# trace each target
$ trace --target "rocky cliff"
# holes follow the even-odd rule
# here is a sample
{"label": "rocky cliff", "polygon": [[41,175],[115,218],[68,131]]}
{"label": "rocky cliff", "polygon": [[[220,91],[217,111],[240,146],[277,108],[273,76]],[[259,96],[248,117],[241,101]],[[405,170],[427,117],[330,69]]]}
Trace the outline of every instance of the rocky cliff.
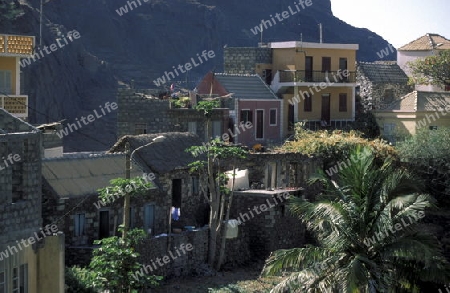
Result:
{"label": "rocky cliff", "polygon": [[[262,36],[263,42],[297,40],[319,42],[319,22],[323,27],[323,42],[356,43],[360,44],[358,59],[362,61],[370,61],[379,59],[376,53],[388,45],[384,39],[366,29],[355,28],[333,16],[330,0],[311,0],[312,5],[301,4],[293,0],[229,0],[225,1],[213,0],[88,0],[74,1],[52,0],[43,4],[42,46],[65,42],[64,46],[23,68],[24,78],[24,92],[30,95],[30,121],[35,124],[62,120],[71,123],[116,99],[117,88],[133,85],[137,88],[149,88],[156,87],[153,81],[180,64],[185,64],[205,50],[215,52],[215,57],[178,76],[160,88],[168,87],[174,81],[191,88],[208,70],[222,71],[223,66],[223,46],[256,46],[261,39],[261,33],[255,33],[255,27],[265,20],[266,26]],[[66,151],[103,150],[111,146],[115,140],[115,112],[111,113],[65,136]],[[20,0],[20,14],[9,22],[1,22],[0,32],[34,35],[39,45],[39,0]],[[284,19],[276,14],[288,11]],[[79,31],[79,38],[74,38],[73,30]]]}

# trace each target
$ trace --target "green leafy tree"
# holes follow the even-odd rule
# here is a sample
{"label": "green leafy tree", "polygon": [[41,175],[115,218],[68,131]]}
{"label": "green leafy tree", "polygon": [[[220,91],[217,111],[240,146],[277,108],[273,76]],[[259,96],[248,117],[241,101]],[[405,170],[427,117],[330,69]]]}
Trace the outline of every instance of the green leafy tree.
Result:
{"label": "green leafy tree", "polygon": [[437,55],[423,58],[412,61],[408,63],[409,68],[410,67],[412,75],[412,83],[417,84],[429,84],[443,86],[450,86],[450,50],[442,50],[444,51],[439,51]]}
{"label": "green leafy tree", "polygon": [[[218,139],[214,139],[206,146],[193,146],[187,149],[187,151],[196,154],[206,152],[206,160],[198,160],[190,164],[191,171],[198,173],[204,178],[203,181],[207,183],[207,188],[203,188],[203,192],[208,202],[210,207],[209,226],[210,230],[209,237],[208,262],[210,266],[220,270],[223,261],[226,244],[225,234],[227,227],[224,222],[228,221],[233,198],[233,192],[224,187],[227,183],[228,179],[221,169],[221,160],[232,159],[232,169],[235,170],[236,160],[242,159],[246,157],[248,152],[239,147],[226,145]],[[222,239],[219,252],[219,259],[216,263],[217,247],[217,237],[222,234]],[[232,186],[234,186],[234,173],[233,180]]]}
{"label": "green leafy tree", "polygon": [[83,268],[76,266],[68,268],[66,266],[65,275],[65,283],[67,287],[67,292],[76,293],[97,293],[97,291],[94,287],[95,273],[87,268]]}
{"label": "green leafy tree", "polygon": [[[131,179],[118,178],[110,180],[111,186],[106,187],[98,190],[99,198],[105,203],[111,203],[120,197],[129,195],[129,197],[142,196],[146,194],[148,190],[152,188],[154,185],[143,178],[139,177]],[[124,216],[124,221],[122,224],[123,232],[123,237],[126,237],[126,234],[129,228],[129,219],[127,223]],[[124,213],[129,210],[126,200],[124,200]]]}
{"label": "green leafy tree", "polygon": [[22,9],[20,7],[20,3],[19,5],[16,1],[2,0],[4,1],[0,1],[0,27],[6,28],[10,27],[15,19],[23,13]]}
{"label": "green leafy tree", "polygon": [[317,246],[307,245],[306,247],[275,251],[266,262],[263,273],[269,275],[287,273],[288,277],[274,288],[274,292],[421,292],[421,282],[434,282],[442,284],[448,282],[448,264],[441,252],[439,242],[422,227],[418,221],[424,216],[425,209],[433,206],[433,200],[429,195],[422,193],[416,180],[406,171],[394,165],[390,159],[386,159],[381,166],[376,163],[374,155],[360,156],[371,149],[357,148],[350,154],[359,158],[349,167],[340,171],[336,180],[331,180],[322,172],[311,181],[323,183],[325,192],[317,202],[311,202],[298,198],[290,199],[289,209],[304,222],[308,230],[313,232],[317,240]]}
{"label": "green leafy tree", "polygon": [[135,250],[135,246],[146,237],[146,233],[140,229],[134,229],[129,231],[125,239],[115,236],[95,241],[94,243],[102,246],[93,251],[93,257],[90,263],[89,267],[95,275],[94,286],[103,290],[110,290],[111,293],[129,293],[144,289],[151,287],[157,286],[163,277],[151,275],[144,275],[137,278],[135,276],[136,272],[143,267],[138,261],[139,255]]}

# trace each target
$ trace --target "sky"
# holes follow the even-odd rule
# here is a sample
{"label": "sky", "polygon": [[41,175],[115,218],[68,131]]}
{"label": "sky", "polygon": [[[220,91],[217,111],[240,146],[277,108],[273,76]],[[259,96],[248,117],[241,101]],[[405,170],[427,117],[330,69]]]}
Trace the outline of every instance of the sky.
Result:
{"label": "sky", "polygon": [[355,27],[366,28],[376,33],[385,39],[396,48],[400,47],[428,33],[436,33],[450,39],[450,23],[449,14],[450,0],[371,0],[331,0],[333,14],[345,22]]}

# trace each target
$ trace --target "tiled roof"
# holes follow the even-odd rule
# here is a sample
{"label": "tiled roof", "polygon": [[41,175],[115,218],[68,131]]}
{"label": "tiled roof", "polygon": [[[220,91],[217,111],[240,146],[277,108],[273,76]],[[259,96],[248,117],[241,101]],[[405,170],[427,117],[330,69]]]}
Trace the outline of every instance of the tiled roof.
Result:
{"label": "tiled roof", "polygon": [[138,151],[133,155],[133,159],[143,167],[145,172],[151,172],[161,174],[169,172],[174,170],[188,168],[187,165],[196,160],[193,155],[185,151],[188,148],[192,146],[201,146],[202,142],[198,136],[194,134],[186,132],[172,132],[168,133],[149,134],[137,135],[128,135],[124,136],[108,151],[112,153],[119,152],[124,152],[126,142],[129,142],[131,151],[132,151],[141,146],[149,144],[158,136],[164,136],[165,140],[154,143]]}
{"label": "tiled roof", "polygon": [[408,83],[408,77],[404,71],[395,63],[379,63],[359,62],[358,65],[359,73],[364,75],[366,77],[371,81],[375,83]]}
{"label": "tiled roof", "polygon": [[448,112],[450,107],[450,92],[431,92],[415,91],[406,95],[399,100],[393,103],[380,112],[398,111],[405,112],[427,112],[444,111]]}
{"label": "tiled roof", "polygon": [[428,51],[437,49],[442,50],[446,50],[450,49],[450,40],[438,34],[429,33],[423,36],[422,36],[415,40],[399,48],[398,51]]}
{"label": "tiled roof", "polygon": [[[212,73],[208,73],[202,82],[203,84],[205,80],[209,80],[208,84],[211,84],[211,79],[219,82],[213,84],[213,94],[221,95],[232,94],[232,98],[247,99],[277,99],[277,97],[265,82],[257,75],[243,75],[219,73],[215,73],[212,79]],[[201,84],[199,87],[199,94],[202,95],[209,94],[210,90],[209,85]]]}
{"label": "tiled roof", "polygon": [[[125,154],[107,154],[91,156],[83,154],[77,156],[73,155],[66,157],[44,159],[42,163],[42,176],[59,197],[75,197],[86,196],[96,194],[98,189],[106,187],[110,185],[109,180],[125,176]],[[143,171],[134,164],[131,171],[131,178],[142,176]]]}

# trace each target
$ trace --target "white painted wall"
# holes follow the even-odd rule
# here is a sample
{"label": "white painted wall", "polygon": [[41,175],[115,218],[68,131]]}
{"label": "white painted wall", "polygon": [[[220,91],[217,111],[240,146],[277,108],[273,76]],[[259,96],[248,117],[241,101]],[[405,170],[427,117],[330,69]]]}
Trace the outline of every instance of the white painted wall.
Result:
{"label": "white painted wall", "polygon": [[[423,58],[434,55],[436,51],[430,51],[397,51],[397,63],[404,72],[409,76],[411,76],[411,71],[408,66],[407,63],[413,61],[414,61],[419,58]],[[430,92],[432,91],[441,92],[445,90],[441,87],[432,85],[416,85],[415,90],[420,91],[425,91]]]}

